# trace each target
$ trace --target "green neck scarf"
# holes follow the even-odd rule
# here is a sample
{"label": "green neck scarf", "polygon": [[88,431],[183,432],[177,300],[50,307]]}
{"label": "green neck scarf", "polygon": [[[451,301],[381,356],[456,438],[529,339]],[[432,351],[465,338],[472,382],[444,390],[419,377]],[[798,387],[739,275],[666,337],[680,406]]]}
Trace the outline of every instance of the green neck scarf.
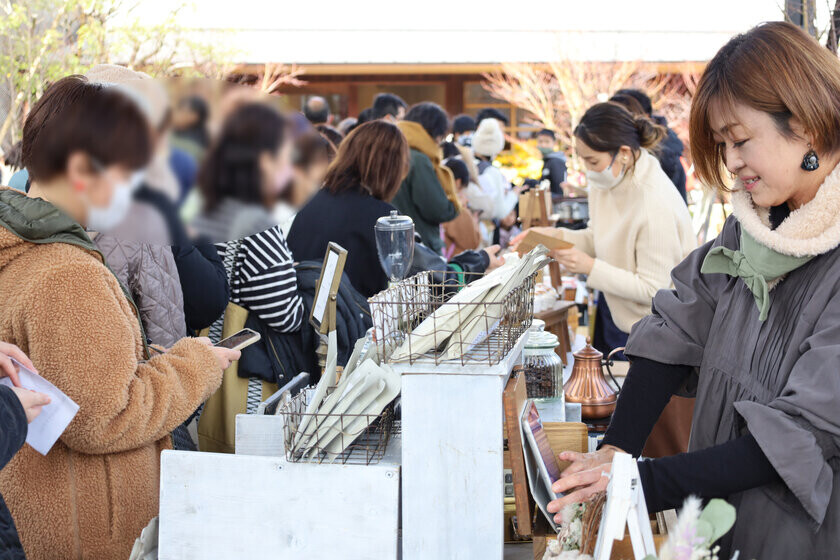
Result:
{"label": "green neck scarf", "polygon": [[721,273],[742,279],[753,295],[760,314],[758,318],[762,321],[766,320],[770,308],[769,284],[810,261],[814,256],[796,257],[782,254],[759,243],[742,228],[740,242],[740,250],[734,250],[720,246],[713,248],[707,255],[701,267],[701,273]]}

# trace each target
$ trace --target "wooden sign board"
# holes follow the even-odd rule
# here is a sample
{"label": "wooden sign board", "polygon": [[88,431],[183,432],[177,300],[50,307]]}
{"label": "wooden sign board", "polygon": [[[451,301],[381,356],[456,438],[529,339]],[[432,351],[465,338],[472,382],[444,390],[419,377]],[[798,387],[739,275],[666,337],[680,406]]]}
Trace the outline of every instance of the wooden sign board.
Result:
{"label": "wooden sign board", "polygon": [[316,288],[316,294],[310,315],[310,322],[322,335],[335,328],[336,299],[342,276],[347,256],[347,251],[339,245],[331,242],[328,247],[323,263],[319,279]]}
{"label": "wooden sign board", "polygon": [[511,377],[503,394],[503,400],[505,416],[505,434],[508,440],[511,468],[513,479],[518,533],[524,537],[532,534],[531,516],[535,509],[535,502],[529,491],[525,463],[522,431],[519,420],[527,402],[526,381],[524,372],[518,371]]}
{"label": "wooden sign board", "polygon": [[[526,381],[524,372],[518,371],[510,378],[503,394],[503,400],[505,415],[505,434],[508,440],[508,447],[510,455],[510,464],[513,480],[518,533],[522,536],[546,534],[545,530],[551,531],[546,521],[536,526],[534,514],[537,509],[528,485],[523,446],[522,433],[519,421],[527,403]],[[588,432],[585,424],[569,422],[550,423],[546,422],[543,426],[553,452],[569,451],[586,452],[588,448]],[[560,468],[564,469],[569,463],[560,462]],[[538,530],[543,525],[546,529]]]}
{"label": "wooden sign board", "polygon": [[542,244],[550,250],[570,249],[574,247],[574,244],[548,235],[542,234],[532,229],[527,231],[525,238],[518,244],[517,251],[521,256],[528,253],[538,245]]}
{"label": "wooden sign board", "polygon": [[552,200],[550,191],[547,189],[533,189],[519,195],[519,217],[521,222],[528,220],[538,221],[552,214]]}

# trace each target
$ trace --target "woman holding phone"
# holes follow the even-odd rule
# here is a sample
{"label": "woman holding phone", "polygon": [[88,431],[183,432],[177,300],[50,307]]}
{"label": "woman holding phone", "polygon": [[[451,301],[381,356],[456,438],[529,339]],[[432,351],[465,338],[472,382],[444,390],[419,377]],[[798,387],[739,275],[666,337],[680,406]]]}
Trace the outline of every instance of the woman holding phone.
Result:
{"label": "woman holding phone", "polygon": [[0,489],[15,520],[28,560],[128,558],[135,539],[158,511],[158,486],[161,450],[172,447],[169,434],[218,388],[223,370],[240,352],[212,347],[209,340],[183,338],[163,354],[150,355],[135,306],[85,232],[85,228],[118,223],[128,208],[131,173],[147,164],[151,151],[148,125],[135,102],[117,86],[89,83],[84,77],[70,76],[54,83],[31,110],[23,129],[22,158],[32,180],[28,195],[9,189],[0,190],[0,292],[5,296],[0,311],[0,338],[21,348],[44,377],[79,405],[79,412],[46,457],[29,448],[22,449],[0,473]]}

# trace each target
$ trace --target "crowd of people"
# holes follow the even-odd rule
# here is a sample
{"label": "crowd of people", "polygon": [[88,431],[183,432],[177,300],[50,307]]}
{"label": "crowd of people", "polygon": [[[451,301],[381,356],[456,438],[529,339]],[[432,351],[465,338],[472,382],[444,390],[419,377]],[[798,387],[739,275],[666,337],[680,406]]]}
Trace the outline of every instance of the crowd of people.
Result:
{"label": "crowd of people", "polygon": [[[762,558],[823,557],[840,535],[838,460],[837,294],[840,199],[835,169],[840,159],[840,62],[794,26],[765,24],[730,41],[711,62],[698,87],[691,115],[692,157],[700,178],[723,191],[730,190],[724,167],[735,177],[734,211],[718,239],[698,248],[686,202],[683,145],[641,90],[624,90],[588,109],[574,129],[574,146],[558,146],[556,130],[544,129],[534,135],[544,163],[539,181],[513,186],[496,161],[508,142],[505,116],[493,108],[452,118],[435,102],[408,104],[395,94],[382,93],[359,115],[338,121],[325,97],[309,96],[299,111],[282,111],[266,99],[236,92],[217,110],[202,96],[190,93],[173,102],[164,86],[140,72],[105,64],[52,82],[27,116],[14,164],[19,169],[0,196],[0,374],[14,385],[0,389],[0,558],[127,558],[136,538],[156,514],[161,450],[171,447],[196,450],[196,424],[208,418],[229,425],[240,404],[201,407],[235,378],[280,385],[305,368],[317,369],[318,338],[307,323],[320,264],[331,241],[349,250],[338,304],[343,357],[370,324],[365,301],[389,285],[377,253],[374,225],[395,210],[413,220],[417,234],[413,271],[485,272],[501,265],[500,251],[515,247],[525,237],[518,221],[519,195],[541,182],[556,197],[568,192],[567,161],[572,149],[586,171],[590,219],[586,229],[542,228],[541,232],[574,244],[551,254],[569,274],[582,275],[599,296],[592,343],[603,352],[622,346],[633,363],[601,450],[590,454],[563,454],[572,463],[554,488],[567,494],[551,506],[554,511],[604,488],[611,458],[617,450],[658,458],[639,463],[645,495],[652,512],[678,505],[688,494],[729,498],[738,508],[738,523],[725,546]],[[79,413],[46,457],[22,446],[28,426],[50,399],[20,387],[17,364],[36,371],[79,404]],[[258,355],[213,346],[240,310],[272,346]],[[687,408],[671,397],[693,385],[697,405]],[[251,410],[251,388],[235,397]],[[649,447],[658,429],[669,444]]]}

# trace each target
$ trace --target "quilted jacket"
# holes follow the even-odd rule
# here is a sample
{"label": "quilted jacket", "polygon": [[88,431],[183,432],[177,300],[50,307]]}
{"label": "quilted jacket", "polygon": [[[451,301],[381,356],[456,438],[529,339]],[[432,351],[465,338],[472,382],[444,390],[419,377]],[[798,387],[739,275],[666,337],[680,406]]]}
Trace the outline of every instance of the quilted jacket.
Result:
{"label": "quilted jacket", "polygon": [[186,324],[184,314],[184,300],[178,272],[167,233],[167,225],[158,211],[148,204],[135,202],[132,206],[129,216],[116,230],[96,236],[94,240],[109,266],[120,281],[127,287],[137,306],[149,343],[169,348],[186,335]]}
{"label": "quilted jacket", "polygon": [[[22,446],[27,434],[27,425],[25,413],[17,397],[12,390],[4,386],[0,386],[0,468],[4,467],[12,458]],[[10,512],[0,495],[0,560],[23,560],[25,556]]]}

